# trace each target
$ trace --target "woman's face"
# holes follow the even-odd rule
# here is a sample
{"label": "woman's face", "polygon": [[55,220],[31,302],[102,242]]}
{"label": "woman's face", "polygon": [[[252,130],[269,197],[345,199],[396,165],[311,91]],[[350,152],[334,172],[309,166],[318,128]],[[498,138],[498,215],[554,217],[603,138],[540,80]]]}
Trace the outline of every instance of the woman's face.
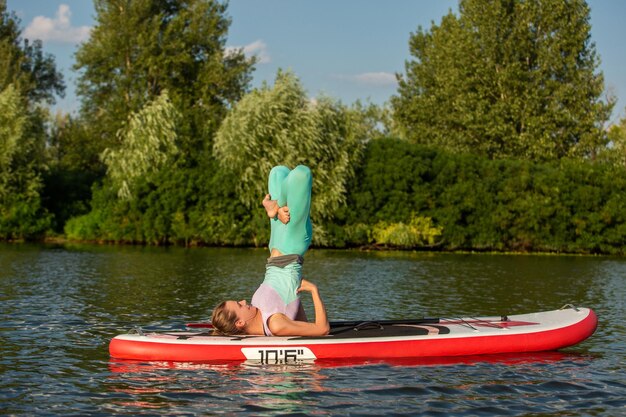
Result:
{"label": "woman's face", "polygon": [[234,301],[226,301],[226,309],[235,313],[237,317],[236,325],[241,328],[245,327],[246,323],[251,320],[256,316],[258,312],[257,308],[247,303],[246,300]]}

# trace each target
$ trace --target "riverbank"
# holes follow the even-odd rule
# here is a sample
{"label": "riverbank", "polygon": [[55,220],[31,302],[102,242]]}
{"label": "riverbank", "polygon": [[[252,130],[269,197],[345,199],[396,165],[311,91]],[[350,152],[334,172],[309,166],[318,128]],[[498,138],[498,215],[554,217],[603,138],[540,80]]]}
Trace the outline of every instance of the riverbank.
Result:
{"label": "riverbank", "polygon": [[[510,255],[555,256],[596,257],[604,257],[611,256],[624,257],[624,254],[582,253],[547,251],[504,251],[482,250],[448,250],[428,248],[405,248],[389,246],[375,246],[371,245],[356,247],[324,247],[312,245],[310,250],[330,250],[350,252],[381,252],[385,253],[392,252],[435,254],[481,255]],[[209,245],[193,243],[187,246],[174,244],[160,245],[151,245],[146,243],[128,242],[120,242],[96,240],[72,240],[60,235],[56,235],[36,241],[15,240],[11,241],[4,241],[4,243],[13,244],[41,244],[49,246],[60,246],[58,247],[89,245],[97,246],[162,247],[189,248],[200,248],[265,249],[267,246],[260,246],[244,245],[240,246],[226,245]]]}

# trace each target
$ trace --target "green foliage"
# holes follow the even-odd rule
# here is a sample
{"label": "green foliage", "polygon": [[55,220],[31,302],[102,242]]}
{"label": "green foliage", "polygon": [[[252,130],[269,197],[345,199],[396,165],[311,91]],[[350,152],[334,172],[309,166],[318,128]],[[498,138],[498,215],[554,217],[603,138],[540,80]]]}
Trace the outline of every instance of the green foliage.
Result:
{"label": "green foliage", "polygon": [[229,114],[217,134],[214,145],[214,152],[223,167],[239,179],[237,191],[240,199],[247,207],[257,206],[267,191],[267,178],[272,166],[285,165],[292,168],[300,164],[308,165],[314,172],[312,218],[330,218],[345,199],[346,183],[353,175],[353,168],[359,160],[363,141],[367,128],[363,122],[356,117],[357,112],[353,112],[325,97],[313,101],[309,100],[299,81],[291,72],[278,72],[273,88],[266,86],[245,96]]}
{"label": "green foliage", "polygon": [[46,160],[49,168],[43,175],[44,187],[42,194],[42,203],[48,212],[53,215],[52,228],[55,233],[62,233],[64,225],[70,218],[84,214],[90,211],[91,191],[92,185],[103,177],[106,169],[100,159],[101,146],[93,141],[85,124],[81,119],[66,114],[58,113],[51,121],[46,150]]}
{"label": "green foliage", "polygon": [[601,156],[602,159],[610,163],[624,167],[626,167],[626,116],[620,120],[619,124],[611,126],[608,132],[608,136],[610,144]]}
{"label": "green foliage", "polygon": [[[626,246],[626,169],[607,164],[566,160],[540,164],[522,160],[492,160],[465,154],[453,154],[392,139],[380,139],[368,143],[363,164],[350,187],[346,208],[340,212],[334,225],[327,227],[331,244],[339,246],[366,245],[385,237],[383,231],[399,233],[396,242],[409,241],[410,222],[415,218],[431,219],[440,235],[435,240],[439,248],[446,250],[542,251],[584,253],[623,253]],[[421,243],[405,247],[421,247]],[[373,233],[378,225],[379,236]]]}
{"label": "green foliage", "polygon": [[21,98],[14,87],[10,84],[0,95],[0,107],[2,110],[0,113],[0,138],[1,142],[0,151],[0,171],[2,175],[0,178],[3,190],[10,179],[11,166],[16,155],[20,150],[20,141],[22,141],[25,133],[27,120]]}
{"label": "green foliage", "polygon": [[[362,164],[348,184],[347,202],[338,210],[334,219],[319,222],[326,241],[322,245],[338,247],[381,245],[408,249],[435,248],[442,250],[533,251],[624,254],[626,243],[626,170],[612,165],[566,160],[539,164],[521,160],[496,160],[440,151],[399,140],[382,138],[368,143]],[[86,216],[73,219],[65,227],[69,238],[123,242],[143,242],[152,244],[265,245],[269,237],[269,228],[262,208],[249,210],[240,204],[233,204],[238,176],[223,174],[215,161],[202,168],[203,177],[194,177],[196,171],[165,168],[157,174],[156,182],[137,182],[137,198],[130,200],[118,199],[114,188],[107,183],[94,191],[94,210]]]}
{"label": "green foliage", "polygon": [[[167,166],[158,172],[148,181],[142,177],[136,182],[134,199],[117,199],[117,192],[108,178],[100,187],[94,187],[91,213],[72,219],[65,225],[65,233],[70,239],[153,244],[157,245],[174,244],[196,245],[200,244],[217,245],[241,245],[268,242],[267,217],[261,217],[263,225],[239,205],[233,205],[234,178],[218,173],[215,160],[194,169],[182,167]],[[263,230],[267,236],[257,237],[254,229]]]}
{"label": "green foliage", "polygon": [[226,15],[227,3],[211,0],[95,0],[96,22],[89,40],[81,45],[76,54],[76,69],[81,71],[78,86],[78,93],[82,98],[81,117],[89,128],[92,139],[101,146],[100,151],[117,147],[116,134],[126,122],[130,114],[137,112],[167,89],[173,105],[181,114],[179,136],[180,157],[191,163],[199,158],[206,158],[212,138],[227,111],[244,93],[250,80],[251,62],[246,59],[241,51],[227,53],[225,49],[226,36],[230,22]]}
{"label": "green foliage", "polygon": [[[603,84],[594,47],[589,38],[589,9],[584,1],[461,0],[459,17],[449,14],[427,32],[419,28],[409,41],[414,61],[408,62],[391,110],[357,102],[350,108],[325,96],[311,101],[294,74],[278,72],[275,84],[246,93],[254,60],[245,59],[242,51],[226,51],[227,3],[213,0],[95,0],[97,25],[76,55],[82,108],[79,117],[56,116],[46,145],[45,111],[37,106],[51,102],[64,88],[52,58],[42,55],[40,43],[20,42],[17,18],[7,14],[5,0],[0,0],[0,163],[0,239],[38,238],[51,226],[71,239],[132,243],[196,245],[266,245],[269,239],[268,221],[259,203],[266,190],[266,178],[272,165],[310,165],[314,176],[315,245],[322,246],[387,246],[407,249],[433,247],[444,250],[511,250],[624,254],[626,245],[626,172],[624,166],[624,122],[605,133],[602,128],[614,103],[600,100]],[[411,141],[387,138],[397,132]]]}
{"label": "green foliage", "polygon": [[490,158],[513,157],[535,160],[551,160],[567,156],[580,157],[594,157],[606,145],[606,137],[602,127],[610,115],[614,103],[600,100],[604,89],[602,73],[597,73],[598,61],[590,36],[589,9],[584,0],[565,2],[558,0],[524,1],[520,0],[461,0],[458,17],[451,13],[443,17],[439,25],[433,24],[428,32],[420,28],[410,37],[410,51],[414,59],[406,63],[406,73],[399,83],[399,96],[391,98],[395,118],[404,136],[417,143],[433,145],[456,152],[481,154]]}
{"label": "green foliage", "polygon": [[100,157],[101,151],[101,146],[95,143],[91,137],[86,122],[79,117],[77,117],[59,112],[50,121],[50,132],[48,136],[47,151],[47,159],[52,166],[64,170],[76,170],[90,173],[94,175],[102,177],[105,172],[105,167]]}
{"label": "green foliage", "polygon": [[[235,199],[231,192],[234,187],[232,178],[219,170],[212,156],[213,136],[227,112],[247,90],[253,61],[245,59],[242,51],[226,51],[225,44],[229,22],[225,3],[211,0],[96,0],[97,21],[90,38],[77,52],[76,68],[80,70],[79,92],[83,100],[79,121],[90,141],[89,154],[103,154],[108,173],[102,182],[94,187],[90,213],[71,220],[65,227],[67,235],[79,239],[158,244],[240,244],[254,240],[249,215],[230,203]],[[70,133],[69,150],[83,138],[83,133],[78,129]],[[75,163],[88,163],[76,157]],[[117,198],[119,191],[125,198]]]}
{"label": "green foliage", "polygon": [[70,218],[84,214],[90,211],[91,191],[92,184],[103,177],[105,170],[99,156],[100,146],[91,139],[84,123],[79,119],[66,114],[58,113],[51,121],[46,150],[46,160],[49,169],[43,175],[44,187],[42,191],[42,203],[46,210],[53,215],[52,226],[53,232],[62,233],[64,225]]}
{"label": "green foliage", "polygon": [[70,218],[84,214],[90,211],[91,191],[92,184],[96,181],[97,177],[91,172],[74,169],[63,169],[58,166],[53,166],[46,172],[42,176],[44,186],[41,193],[41,203],[46,211],[52,215],[52,222],[51,227],[53,232],[62,234],[64,225]]}
{"label": "green foliage", "polygon": [[380,222],[374,225],[372,232],[375,242],[379,244],[402,248],[417,248],[426,246],[431,247],[435,245],[442,232],[442,228],[434,226],[431,218],[418,216],[412,216],[409,222],[405,224],[404,222],[394,223]]}
{"label": "green foliage", "polygon": [[111,179],[118,192],[118,197],[128,199],[132,198],[132,190],[134,182],[140,177],[144,177],[159,171],[166,163],[171,162],[178,152],[176,126],[180,116],[169,100],[167,91],[163,91],[161,95],[137,113],[131,115],[127,126],[117,133],[122,146],[116,149],[106,148],[101,157],[107,166],[107,174]]}
{"label": "green foliage", "polygon": [[63,95],[65,87],[62,74],[56,71],[54,59],[51,55],[43,53],[41,41],[36,41],[31,44],[28,40],[21,40],[20,21],[13,13],[8,13],[6,9],[6,0],[0,0],[0,91],[12,85],[24,95],[30,103],[54,103],[54,94]]}
{"label": "green foliage", "polygon": [[31,121],[25,102],[14,86],[10,85],[0,93],[0,239],[26,239],[35,237],[42,234],[49,224],[49,216],[41,209],[39,196],[41,185],[37,138],[29,125]]}
{"label": "green foliage", "polygon": [[37,41],[31,44],[28,40],[21,40],[20,21],[14,14],[6,12],[6,0],[0,0],[0,239],[31,239],[41,236],[50,223],[50,217],[41,206],[40,196],[41,188],[41,175],[45,168],[45,133],[46,111],[39,105],[54,103],[54,94],[63,94],[64,86],[61,74],[56,71],[54,60],[50,55],[43,54],[41,42]]}

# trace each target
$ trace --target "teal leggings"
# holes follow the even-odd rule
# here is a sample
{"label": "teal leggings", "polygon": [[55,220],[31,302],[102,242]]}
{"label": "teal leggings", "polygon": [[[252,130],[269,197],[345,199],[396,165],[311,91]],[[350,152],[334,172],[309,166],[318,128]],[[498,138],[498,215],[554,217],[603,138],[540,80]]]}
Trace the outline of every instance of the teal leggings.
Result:
{"label": "teal leggings", "polygon": [[310,218],[312,179],[311,171],[308,167],[300,165],[290,171],[286,166],[277,166],[272,169],[269,175],[268,182],[269,195],[272,200],[277,200],[279,207],[288,206],[291,219],[286,225],[276,218],[270,220],[271,232],[269,250],[276,249],[284,255],[296,254],[302,257],[310,245],[312,234],[312,228]]}

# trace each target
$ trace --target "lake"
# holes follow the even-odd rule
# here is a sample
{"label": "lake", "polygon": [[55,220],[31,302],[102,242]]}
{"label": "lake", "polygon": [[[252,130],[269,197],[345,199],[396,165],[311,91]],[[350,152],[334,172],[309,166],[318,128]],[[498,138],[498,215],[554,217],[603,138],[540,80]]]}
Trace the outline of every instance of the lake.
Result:
{"label": "lake", "polygon": [[[556,309],[569,303],[595,309],[600,323],[595,335],[581,344],[559,352],[351,363],[343,362],[313,363],[273,366],[242,363],[212,365],[197,363],[145,363],[110,360],[107,345],[113,336],[141,326],[144,330],[183,330],[186,322],[207,320],[214,305],[224,299],[249,299],[262,279],[267,251],[258,249],[120,247],[116,246],[0,244],[1,355],[0,414],[5,415],[256,415],[447,415],[470,416],[497,415],[626,416],[626,307],[626,258],[579,256],[454,254],[309,250],[304,266],[304,277],[318,284],[331,320],[407,318],[513,314]],[[307,298],[304,305],[312,317],[312,305]]]}

